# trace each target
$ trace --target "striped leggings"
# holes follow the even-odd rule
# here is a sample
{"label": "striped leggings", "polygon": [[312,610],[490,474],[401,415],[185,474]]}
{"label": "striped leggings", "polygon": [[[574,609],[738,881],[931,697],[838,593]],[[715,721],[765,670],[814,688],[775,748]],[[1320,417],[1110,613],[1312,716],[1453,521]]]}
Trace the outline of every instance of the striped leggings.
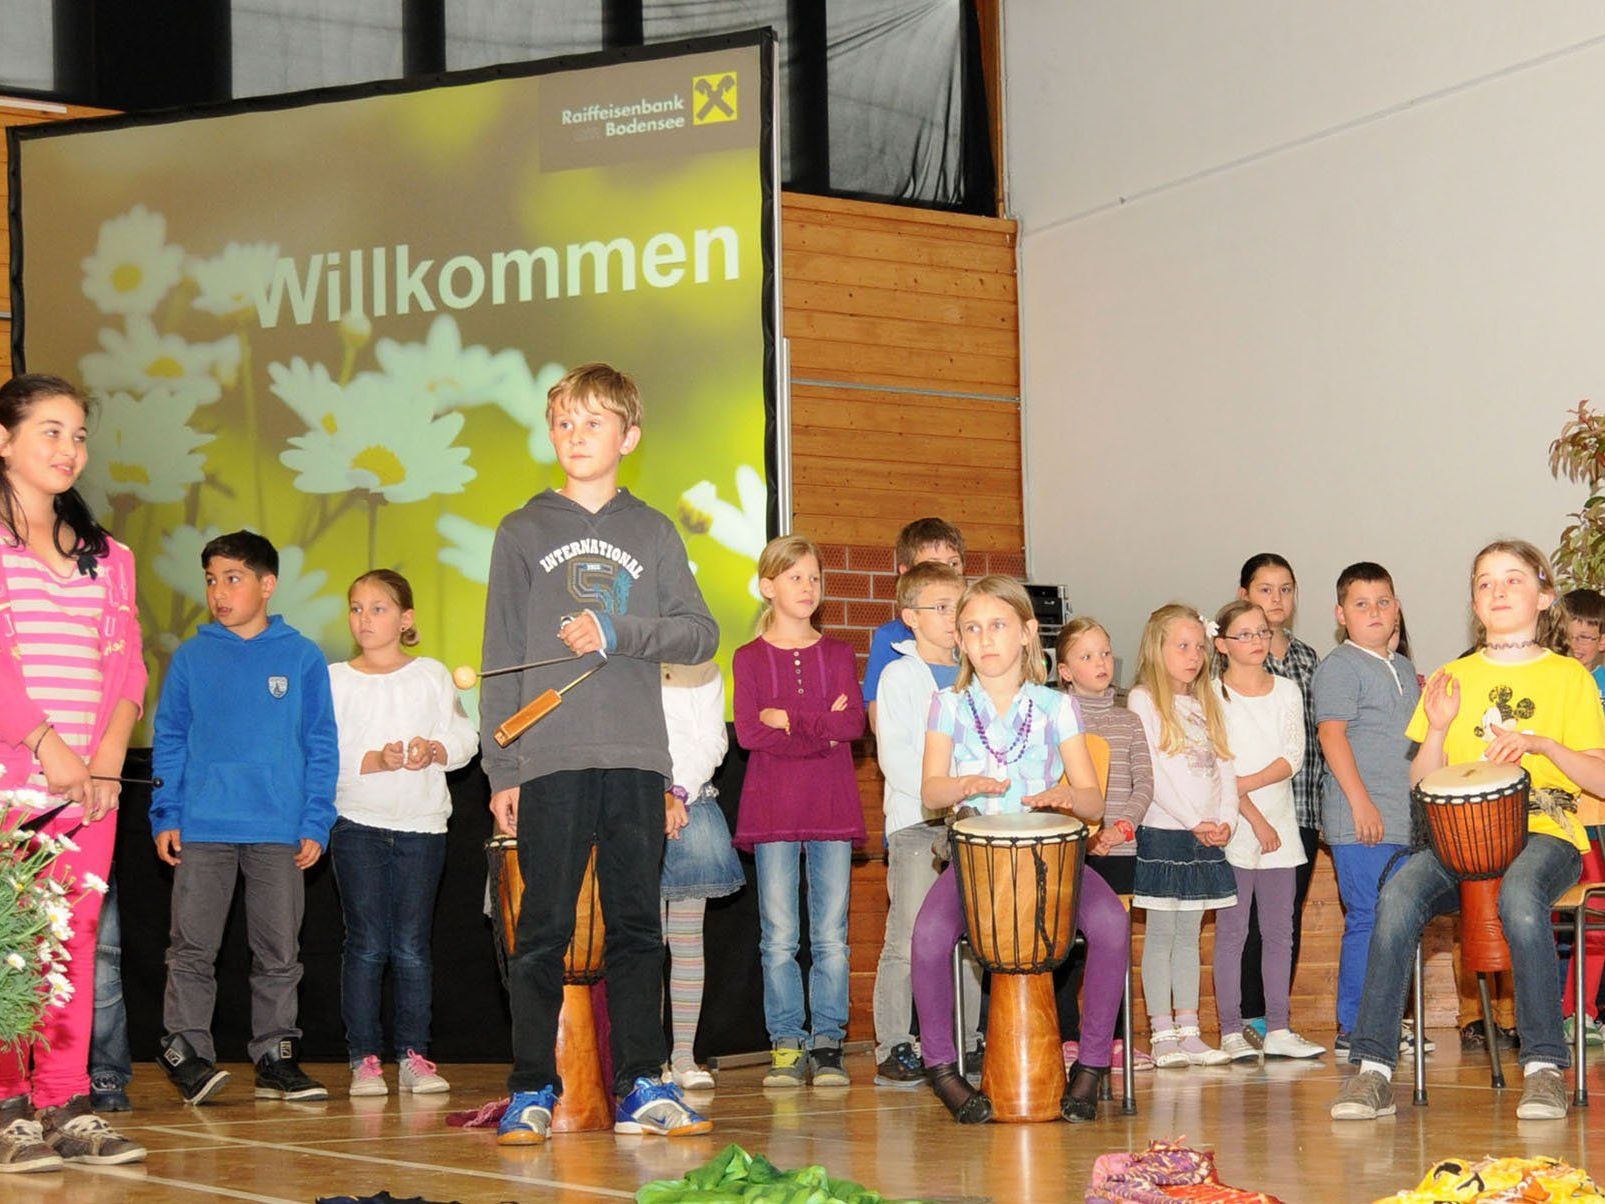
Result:
{"label": "striped leggings", "polygon": [[670,960],[668,999],[673,1036],[670,1066],[685,1070],[694,1064],[694,1044],[703,999],[705,976],[703,929],[706,900],[698,898],[662,901],[662,925]]}

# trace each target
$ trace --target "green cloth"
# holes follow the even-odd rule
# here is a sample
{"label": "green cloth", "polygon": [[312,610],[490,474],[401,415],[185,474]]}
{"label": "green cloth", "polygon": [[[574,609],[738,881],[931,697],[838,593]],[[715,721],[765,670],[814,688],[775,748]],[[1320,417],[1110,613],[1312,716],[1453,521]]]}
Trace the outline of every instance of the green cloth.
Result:
{"label": "green cloth", "polygon": [[920,1204],[916,1201],[894,1201],[855,1182],[830,1178],[823,1167],[815,1165],[792,1171],[782,1171],[760,1155],[754,1156],[733,1143],[710,1161],[679,1180],[650,1182],[639,1189],[636,1196],[637,1204]]}

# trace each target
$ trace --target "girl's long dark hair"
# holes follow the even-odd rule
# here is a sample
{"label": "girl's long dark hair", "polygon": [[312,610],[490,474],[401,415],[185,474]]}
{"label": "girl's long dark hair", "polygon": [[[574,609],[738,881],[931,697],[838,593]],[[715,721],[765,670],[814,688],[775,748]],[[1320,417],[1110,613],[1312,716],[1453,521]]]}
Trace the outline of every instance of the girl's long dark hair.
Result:
{"label": "girl's long dark hair", "polygon": [[[61,554],[77,560],[80,571],[94,576],[96,563],[109,551],[110,535],[95,519],[76,488],[70,488],[54,498],[53,544]],[[13,433],[40,401],[52,396],[64,396],[76,402],[88,417],[91,405],[78,389],[62,378],[44,374],[24,374],[13,377],[0,387],[0,426]],[[0,467],[0,523],[6,530],[4,534],[19,544],[25,541],[25,522],[20,517],[16,493],[4,470]]]}

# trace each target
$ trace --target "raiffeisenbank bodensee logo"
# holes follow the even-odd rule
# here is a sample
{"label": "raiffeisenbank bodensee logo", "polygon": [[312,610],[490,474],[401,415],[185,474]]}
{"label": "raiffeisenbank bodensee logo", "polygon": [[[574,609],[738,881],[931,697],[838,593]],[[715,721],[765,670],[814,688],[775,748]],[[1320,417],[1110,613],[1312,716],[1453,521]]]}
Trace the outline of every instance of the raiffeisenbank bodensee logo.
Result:
{"label": "raiffeisenbank bodensee logo", "polygon": [[689,90],[643,97],[622,103],[592,103],[576,108],[563,107],[561,118],[562,126],[577,127],[576,132],[581,138],[626,138],[683,129],[688,125],[697,126],[733,121],[738,117],[738,85],[736,71],[724,71],[692,77]]}
{"label": "raiffeisenbank bodensee logo", "polygon": [[717,74],[696,76],[692,82],[693,108],[693,125],[701,125],[736,120],[738,97],[737,72],[725,72]]}

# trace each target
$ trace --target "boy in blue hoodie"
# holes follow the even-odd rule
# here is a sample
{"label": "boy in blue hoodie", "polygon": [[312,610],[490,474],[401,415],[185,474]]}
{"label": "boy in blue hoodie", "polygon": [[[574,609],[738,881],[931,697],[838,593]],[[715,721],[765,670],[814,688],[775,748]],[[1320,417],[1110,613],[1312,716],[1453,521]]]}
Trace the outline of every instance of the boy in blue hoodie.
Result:
{"label": "boy in blue hoodie", "polygon": [[252,1039],[247,1049],[256,1067],[257,1098],[322,1100],[328,1092],[298,1067],[299,934],[304,910],[303,872],[320,858],[336,815],[333,801],[338,771],[337,736],[326,661],[317,646],[266,608],[276,586],[278,554],[267,538],[244,530],[213,538],[202,551],[208,607],[214,619],[177,650],[165,680],[154,724],[154,772],[164,783],[154,794],[150,817],[158,857],[174,868],[161,1062],[187,1102],[200,1105],[215,1094],[230,1076],[217,1068],[210,1029],[216,995],[215,964],[237,879],[244,877],[248,942],[252,950]]}

